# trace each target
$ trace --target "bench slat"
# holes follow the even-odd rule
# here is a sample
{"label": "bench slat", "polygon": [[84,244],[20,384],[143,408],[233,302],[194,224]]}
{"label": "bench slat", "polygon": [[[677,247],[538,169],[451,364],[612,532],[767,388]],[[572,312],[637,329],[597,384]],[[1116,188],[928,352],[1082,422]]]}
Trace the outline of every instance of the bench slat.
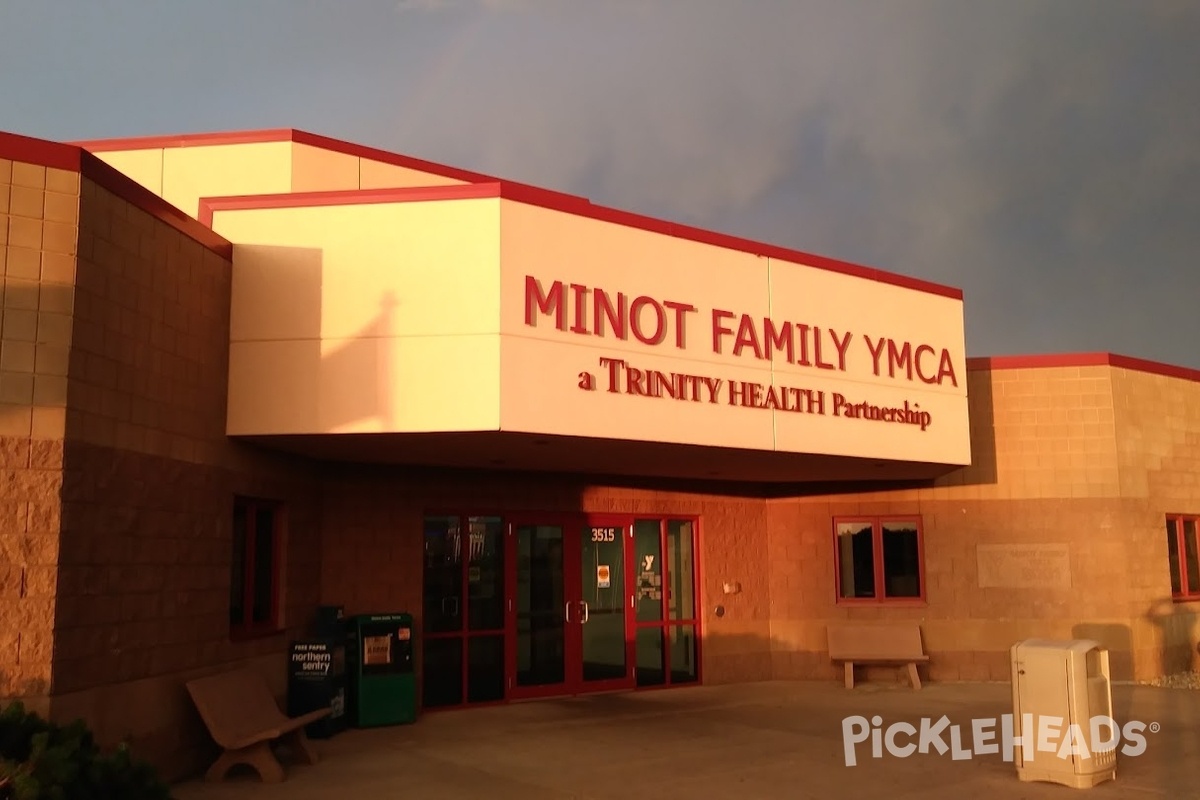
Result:
{"label": "bench slat", "polygon": [[854,679],[853,672],[854,664],[890,664],[900,666],[907,665],[910,681],[916,690],[921,687],[915,664],[928,662],[929,658],[924,651],[919,624],[907,622],[889,622],[885,623],[830,624],[827,628],[828,651],[832,661],[844,663],[846,688],[853,688]]}
{"label": "bench slat", "polygon": [[832,658],[831,660],[838,663],[845,662],[858,664],[885,665],[901,665],[909,663],[926,663],[930,660],[927,656],[887,658],[865,658],[849,656],[845,657]]}
{"label": "bench slat", "polygon": [[282,713],[263,676],[255,670],[243,668],[191,680],[185,685],[214,741],[226,751],[209,770],[208,780],[219,780],[234,764],[245,763],[253,765],[265,781],[274,782],[284,779],[282,768],[269,748],[270,743],[284,737],[300,751],[298,756],[309,763],[315,763],[316,757],[304,734],[305,726],[330,714],[332,709],[323,708],[292,719]]}

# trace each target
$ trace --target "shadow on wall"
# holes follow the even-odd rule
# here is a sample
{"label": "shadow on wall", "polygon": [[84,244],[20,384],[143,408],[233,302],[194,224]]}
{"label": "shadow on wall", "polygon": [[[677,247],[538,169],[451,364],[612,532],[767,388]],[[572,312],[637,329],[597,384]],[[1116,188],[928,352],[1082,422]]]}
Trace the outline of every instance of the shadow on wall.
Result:
{"label": "shadow on wall", "polygon": [[998,472],[996,455],[995,406],[995,392],[991,373],[968,372],[968,397],[970,428],[971,466],[954,474],[962,476],[961,483],[969,485],[981,484],[989,485],[998,483]]}
{"label": "shadow on wall", "polygon": [[[0,706],[19,699],[27,708],[46,712],[51,683],[56,576],[59,557],[56,503],[61,490],[57,461],[62,457],[52,421],[66,402],[70,331],[68,314],[75,300],[71,284],[38,281],[38,250],[22,250],[23,256],[32,258],[32,273],[17,274],[17,250],[5,246],[3,233],[9,220],[6,206],[0,214],[0,266],[7,262],[10,269],[0,290],[3,308],[2,348],[3,352],[3,403],[0,407],[0,464],[3,468],[4,489],[0,492]],[[7,186],[0,185],[0,197],[6,197]]]}
{"label": "shadow on wall", "polygon": [[[1137,676],[1134,667],[1135,658],[1132,631],[1128,625],[1113,623],[1082,623],[1074,626],[1072,630],[1072,638],[1078,640],[1092,640],[1107,648],[1109,653],[1109,669],[1111,681],[1131,681]],[[1113,695],[1114,717],[1119,720],[1130,719],[1129,694]]]}
{"label": "shadow on wall", "polygon": [[331,309],[324,306],[328,285],[353,282],[353,276],[326,275],[322,251],[310,248],[249,245],[235,249],[231,326],[235,348],[242,356],[231,363],[231,381],[237,381],[231,393],[243,410],[240,423],[261,431],[274,431],[279,416],[303,427],[286,433],[303,433],[356,430],[373,420],[382,431],[393,426],[393,320],[399,301],[391,291]]}
{"label": "shadow on wall", "polygon": [[1200,650],[1200,631],[1200,611],[1195,604],[1183,604],[1175,602],[1172,598],[1163,598],[1152,603],[1145,616],[1159,629],[1159,655],[1160,672],[1164,675],[1172,675],[1191,671],[1197,668],[1197,655]]}
{"label": "shadow on wall", "polygon": [[[947,474],[932,481],[930,485],[934,487],[991,485],[998,484],[998,472],[996,450],[995,409],[995,391],[992,380],[992,373],[971,370],[967,373],[970,449],[970,465],[956,469]],[[894,486],[881,488],[904,488]]]}
{"label": "shadow on wall", "polygon": [[394,312],[399,303],[394,294],[389,291],[379,298],[377,314],[350,337],[318,356],[317,380],[320,400],[318,411],[322,430],[337,430],[375,420],[382,431],[390,431],[395,423],[393,411],[392,334]]}

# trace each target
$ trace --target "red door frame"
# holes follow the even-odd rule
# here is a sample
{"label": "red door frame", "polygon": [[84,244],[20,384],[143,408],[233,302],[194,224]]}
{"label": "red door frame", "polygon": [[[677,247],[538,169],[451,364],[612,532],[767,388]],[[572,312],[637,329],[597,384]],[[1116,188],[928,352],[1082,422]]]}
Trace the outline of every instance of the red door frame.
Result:
{"label": "red door frame", "polygon": [[[507,699],[517,700],[627,690],[635,688],[632,598],[629,581],[632,558],[632,517],[627,515],[574,513],[540,514],[529,513],[506,516],[506,627]],[[562,683],[524,687],[517,685],[517,613],[515,603],[518,569],[516,528],[524,525],[541,525],[561,527],[563,531],[564,679]],[[583,674],[583,628],[589,612],[582,596],[583,584],[582,541],[594,528],[619,528],[622,539],[623,613],[622,629],[625,646],[625,674],[622,678],[597,681],[585,681]]]}
{"label": "red door frame", "polygon": [[[457,520],[459,535],[460,561],[458,569],[461,573],[459,586],[460,596],[455,600],[458,604],[454,615],[458,617],[458,628],[430,633],[422,627],[421,633],[422,651],[419,657],[423,659],[423,644],[425,640],[455,639],[461,642],[460,665],[460,702],[456,705],[439,706],[429,710],[437,710],[494,705],[504,700],[469,702],[469,659],[470,639],[477,637],[505,636],[507,648],[508,619],[506,614],[504,629],[493,629],[471,630],[469,624],[470,593],[469,589],[470,545],[470,520],[476,518],[499,519],[502,525],[502,546],[506,541],[503,534],[503,528],[507,523],[507,519],[502,513],[470,509],[454,511],[431,510],[423,513],[423,519],[431,517],[453,518]],[[425,585],[425,575],[422,573],[422,618],[424,617]],[[422,569],[424,564],[425,531],[422,525]],[[507,593],[507,563],[505,563],[506,578],[502,584]],[[509,557],[506,550],[504,557]]]}
{"label": "red door frame", "polygon": [[[577,542],[573,554],[571,531],[576,528],[582,515],[566,513],[525,513],[505,515],[506,605],[506,677],[506,700],[532,699],[570,694],[572,664],[577,661],[578,648],[573,639],[573,633],[568,614],[572,604],[573,595],[572,586],[578,586],[579,559]],[[515,602],[518,586],[518,568],[516,528],[523,526],[542,526],[561,527],[563,534],[563,587],[564,615],[567,619],[564,629],[564,675],[561,683],[524,687],[518,685],[517,611]]]}
{"label": "red door frame", "polygon": [[625,646],[625,676],[616,679],[585,681],[583,677],[582,627],[583,621],[577,620],[574,627],[578,629],[579,649],[576,654],[574,669],[578,672],[576,694],[629,690],[636,687],[635,620],[634,591],[631,585],[633,562],[633,516],[626,514],[585,514],[580,528],[576,531],[578,551],[575,556],[576,567],[580,572],[577,588],[581,596],[583,587],[582,562],[582,550],[583,538],[589,535],[595,536],[597,529],[619,528],[622,541],[622,600],[623,622],[622,629]]}
{"label": "red door frame", "polygon": [[[703,683],[703,658],[702,654],[703,638],[703,602],[702,591],[703,583],[700,520],[698,516],[684,515],[648,514],[632,516],[630,521],[656,521],[659,525],[659,547],[663,587],[660,618],[656,621],[638,622],[635,613],[631,614],[630,638],[636,643],[637,630],[654,629],[661,631],[664,654],[664,683],[636,688],[640,691],[652,691],[684,685],[699,685]],[[670,619],[670,606],[672,586],[672,566],[668,557],[668,538],[669,524],[674,521],[691,523],[692,573],[692,618]],[[673,628],[689,628],[693,631],[696,680],[675,683],[672,679],[670,635]]]}
{"label": "red door frame", "polygon": [[[506,693],[504,700],[479,703],[466,703],[467,675],[466,648],[471,635],[498,635],[500,630],[469,632],[464,625],[462,630],[432,634],[422,631],[422,638],[460,638],[463,644],[463,692],[461,705],[437,707],[434,711],[490,705],[523,699],[623,690],[652,691],[671,687],[669,649],[666,655],[664,684],[642,687],[636,686],[636,632],[639,627],[660,626],[666,636],[672,626],[691,626],[694,632],[697,679],[682,685],[703,685],[703,626],[705,568],[702,545],[702,518],[693,514],[590,514],[582,512],[512,512],[473,508],[452,510],[425,509],[424,516],[458,517],[462,526],[472,516],[501,518],[504,532],[505,651]],[[515,684],[516,664],[516,555],[515,526],[524,524],[562,525],[564,533],[564,597],[581,594],[581,539],[571,531],[581,535],[585,527],[621,526],[628,537],[624,549],[625,591],[630,603],[625,609],[627,675],[621,680],[590,683],[582,689],[582,644],[577,624],[574,636],[569,625],[565,638],[566,672],[564,682],[547,687],[518,688]],[[636,623],[633,524],[638,519],[656,519],[661,525],[661,544],[665,567],[667,522],[673,520],[692,522],[694,620],[667,621],[665,617],[662,623]],[[463,615],[465,620],[466,577],[464,573]],[[664,582],[669,582],[669,573],[664,569]],[[664,613],[668,601],[664,591]],[[465,557],[462,566],[465,572],[467,565]]]}

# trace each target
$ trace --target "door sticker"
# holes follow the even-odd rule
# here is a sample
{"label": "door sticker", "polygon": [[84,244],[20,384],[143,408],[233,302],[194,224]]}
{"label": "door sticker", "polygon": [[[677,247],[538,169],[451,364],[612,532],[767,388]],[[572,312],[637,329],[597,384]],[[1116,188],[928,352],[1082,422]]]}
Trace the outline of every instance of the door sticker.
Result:
{"label": "door sticker", "polygon": [[641,569],[638,582],[639,597],[649,599],[653,601],[660,601],[662,597],[662,577],[654,567],[655,555],[650,554],[642,556]]}
{"label": "door sticker", "polygon": [[611,574],[609,565],[597,565],[597,588],[606,589],[611,587]]}

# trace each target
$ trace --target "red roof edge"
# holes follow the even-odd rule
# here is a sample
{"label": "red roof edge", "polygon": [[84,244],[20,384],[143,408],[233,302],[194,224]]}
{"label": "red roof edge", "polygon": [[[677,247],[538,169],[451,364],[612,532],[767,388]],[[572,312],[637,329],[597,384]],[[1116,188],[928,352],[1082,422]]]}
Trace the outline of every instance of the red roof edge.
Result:
{"label": "red roof edge", "polygon": [[221,211],[349,205],[360,205],[499,197],[501,193],[501,183],[495,182],[460,185],[448,185],[357,190],[339,190],[248,195],[201,197],[199,203],[199,222],[207,227],[212,225],[214,213]]}
{"label": "red roof edge", "polygon": [[395,153],[300,130],[293,130],[291,138],[294,142],[410,169],[470,183],[494,183],[501,182],[499,178]]}
{"label": "red roof edge", "polygon": [[290,141],[391,164],[470,183],[500,183],[507,198],[573,214],[711,245],[767,257],[961,301],[964,297],[961,289],[827,257],[799,251],[593,204],[585,198],[484,175],[296,129],[276,129],[142,137],[106,140],[94,140],[76,143],[92,151],[198,146],[279,141]]}
{"label": "red roof edge", "polygon": [[176,148],[270,142],[291,141],[296,131],[288,128],[254,130],[143,136],[75,141],[70,143],[91,152],[104,152],[145,149]]}
{"label": "red roof edge", "polygon": [[308,145],[343,154],[369,159],[470,183],[497,182],[497,178],[334,138],[290,128],[162,135],[78,141],[71,143],[91,152],[106,152],[128,150],[195,147],[280,142],[291,142]]}
{"label": "red roof edge", "polygon": [[209,228],[89,152],[83,151],[81,175],[90,179],[107,190],[191,238],[203,246],[226,259],[232,259],[233,244]]}
{"label": "red roof edge", "polygon": [[964,297],[961,289],[853,263],[664,220],[617,209],[597,205],[583,199],[518,184],[505,183],[504,197],[511,199],[637,229],[796,264],[961,301]]}
{"label": "red roof edge", "polygon": [[202,245],[225,258],[232,256],[232,244],[138,183],[77,145],[56,142],[0,131],[0,158],[75,172],[90,180],[193,239]]}
{"label": "red roof edge", "polygon": [[1200,382],[1200,370],[1149,360],[1105,352],[1079,353],[978,357],[967,358],[967,369],[974,371],[994,371],[998,370],[1096,366],[1109,366],[1192,381]]}
{"label": "red roof edge", "polygon": [[75,172],[80,172],[81,150],[76,146],[0,131],[0,158],[36,164],[43,166]]}

